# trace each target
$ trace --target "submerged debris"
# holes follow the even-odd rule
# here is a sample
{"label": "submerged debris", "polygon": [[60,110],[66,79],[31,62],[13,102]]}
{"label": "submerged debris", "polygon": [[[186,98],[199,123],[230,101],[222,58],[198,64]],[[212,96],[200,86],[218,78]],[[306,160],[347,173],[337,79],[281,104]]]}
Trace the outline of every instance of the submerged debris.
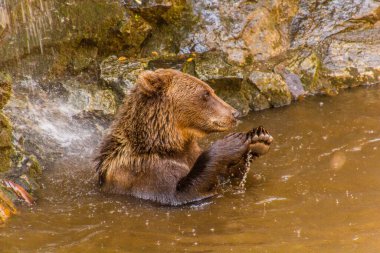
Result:
{"label": "submerged debris", "polygon": [[34,199],[23,187],[16,183],[10,180],[0,179],[0,223],[4,222],[11,216],[17,213],[17,210],[15,206],[14,202],[19,201],[25,202],[29,205],[32,205],[34,203]]}

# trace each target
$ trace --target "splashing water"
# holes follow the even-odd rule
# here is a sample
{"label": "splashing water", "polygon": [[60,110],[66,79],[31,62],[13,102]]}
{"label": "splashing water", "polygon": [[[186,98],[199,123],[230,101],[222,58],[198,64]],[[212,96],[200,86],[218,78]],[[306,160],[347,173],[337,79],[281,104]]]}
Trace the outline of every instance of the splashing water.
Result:
{"label": "splashing water", "polygon": [[245,187],[246,182],[247,180],[247,176],[250,170],[251,162],[251,160],[253,156],[251,152],[248,152],[245,162],[245,172],[241,181],[238,187],[241,189],[244,189]]}
{"label": "splashing water", "polygon": [[[37,147],[41,150],[30,150],[36,152],[43,156],[54,157],[56,158],[62,156],[66,157],[70,156],[91,157],[95,147],[97,146],[103,133],[109,124],[109,120],[103,117],[98,118],[94,113],[87,111],[89,104],[69,104],[68,101],[71,97],[76,95],[70,92],[79,92],[74,89],[70,91],[65,90],[54,95],[49,89],[45,90],[39,83],[32,79],[28,79],[17,83],[14,88],[17,91],[5,109],[5,111],[9,116],[14,124],[16,137],[24,136],[31,147]],[[90,90],[86,95],[91,96]]]}

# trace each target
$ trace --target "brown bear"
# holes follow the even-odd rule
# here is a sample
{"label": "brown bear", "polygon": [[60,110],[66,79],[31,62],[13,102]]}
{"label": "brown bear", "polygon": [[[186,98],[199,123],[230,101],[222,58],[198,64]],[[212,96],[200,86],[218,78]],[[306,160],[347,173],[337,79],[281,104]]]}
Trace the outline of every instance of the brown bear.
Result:
{"label": "brown bear", "polygon": [[144,71],[137,79],[136,86],[130,93],[121,107],[108,135],[104,139],[100,148],[100,152],[96,160],[96,167],[100,185],[104,191],[121,194],[127,194],[140,198],[150,200],[164,204],[177,205],[197,201],[215,195],[219,181],[232,176],[242,178],[246,169],[245,163],[249,152],[254,156],[262,155],[268,151],[272,138],[261,126],[248,133],[237,133],[231,134],[213,143],[210,148],[202,152],[196,140],[210,133],[229,130],[236,125],[239,113],[216,95],[211,87],[202,81],[194,77],[172,69],[159,69],[155,71]]}

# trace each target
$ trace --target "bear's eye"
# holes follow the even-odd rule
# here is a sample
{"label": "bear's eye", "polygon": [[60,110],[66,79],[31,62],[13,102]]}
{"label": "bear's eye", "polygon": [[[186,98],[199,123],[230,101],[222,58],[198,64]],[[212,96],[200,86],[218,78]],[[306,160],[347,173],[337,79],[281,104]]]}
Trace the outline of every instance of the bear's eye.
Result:
{"label": "bear's eye", "polygon": [[205,91],[202,96],[202,99],[205,101],[207,101],[211,95],[209,91]]}

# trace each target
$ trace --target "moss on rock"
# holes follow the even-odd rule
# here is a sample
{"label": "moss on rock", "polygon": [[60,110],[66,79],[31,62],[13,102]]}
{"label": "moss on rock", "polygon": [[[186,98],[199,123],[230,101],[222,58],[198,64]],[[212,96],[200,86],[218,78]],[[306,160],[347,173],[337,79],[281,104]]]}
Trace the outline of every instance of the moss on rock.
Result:
{"label": "moss on rock", "polygon": [[269,73],[254,71],[250,75],[248,80],[257,87],[261,94],[265,96],[270,104],[274,107],[278,107],[290,104],[292,99],[291,94],[288,87],[280,75],[273,73]]}
{"label": "moss on rock", "polygon": [[0,172],[4,172],[9,170],[11,166],[11,162],[12,162],[11,158],[14,153],[14,151],[12,143],[12,126],[10,122],[6,116],[2,113],[0,111]]}
{"label": "moss on rock", "polygon": [[316,93],[317,92],[323,88],[323,86],[320,81],[320,74],[322,66],[322,63],[320,59],[317,54],[313,52],[300,63],[299,68],[299,69],[301,73],[301,80],[305,85],[306,90],[312,93]]}
{"label": "moss on rock", "polygon": [[38,159],[34,155],[30,155],[29,158],[28,167],[29,165],[29,174],[32,178],[36,178],[38,176],[42,174],[42,168],[40,164],[39,163]]}
{"label": "moss on rock", "polygon": [[12,79],[9,74],[4,73],[0,72],[0,110],[3,108],[8,101],[11,96],[12,92]]}
{"label": "moss on rock", "polygon": [[12,91],[12,79],[8,74],[4,73],[0,73],[0,173],[9,170],[11,163],[11,157],[14,153],[12,142],[12,126],[10,122],[6,116],[1,112],[1,110],[8,101],[11,95]]}

